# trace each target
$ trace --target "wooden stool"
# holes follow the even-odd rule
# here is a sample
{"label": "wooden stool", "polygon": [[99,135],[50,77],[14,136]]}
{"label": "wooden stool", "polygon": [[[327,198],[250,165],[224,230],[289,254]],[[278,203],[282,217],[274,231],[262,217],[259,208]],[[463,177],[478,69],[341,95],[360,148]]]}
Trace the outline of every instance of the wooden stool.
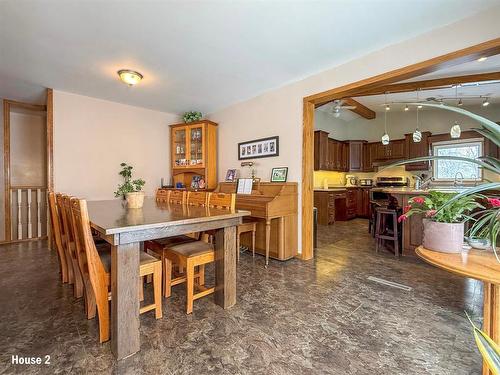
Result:
{"label": "wooden stool", "polygon": [[236,239],[237,243],[236,242],[237,256],[237,260],[239,263],[240,255],[240,235],[244,233],[251,232],[252,232],[252,254],[254,258],[255,256],[255,244],[256,228],[257,222],[253,221],[251,222],[244,222],[241,224],[237,226],[237,235]]}
{"label": "wooden stool", "polygon": [[[376,207],[376,227],[375,231],[376,245],[377,254],[380,246],[384,240],[388,240],[393,241],[394,245],[394,255],[398,257],[400,256],[400,245],[401,231],[399,230],[398,215],[398,209],[394,208],[380,207]],[[387,221],[388,217],[392,219],[392,229],[387,226]]]}

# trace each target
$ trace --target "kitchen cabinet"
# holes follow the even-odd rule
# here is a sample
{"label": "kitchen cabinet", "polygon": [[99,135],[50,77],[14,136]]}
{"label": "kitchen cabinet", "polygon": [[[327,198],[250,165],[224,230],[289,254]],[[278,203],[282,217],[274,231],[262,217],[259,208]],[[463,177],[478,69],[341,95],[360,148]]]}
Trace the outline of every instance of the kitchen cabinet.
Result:
{"label": "kitchen cabinet", "polygon": [[377,143],[375,155],[377,161],[382,161],[401,160],[405,158],[405,138],[400,140],[391,140],[388,145],[384,145],[381,143]]}
{"label": "kitchen cabinet", "polygon": [[355,218],[357,213],[357,196],[358,188],[352,188],[347,190],[346,199],[346,216],[347,220],[349,220]]}
{"label": "kitchen cabinet", "polygon": [[216,137],[217,124],[207,120],[203,120],[187,124],[178,124],[170,125],[172,179],[174,184],[181,183],[186,187],[190,187],[193,177],[198,176],[204,179],[206,189],[213,189],[217,186],[216,161],[217,157],[216,142]]}
{"label": "kitchen cabinet", "polygon": [[372,142],[370,143],[364,143],[363,146],[363,172],[373,172],[374,170],[373,162],[376,160],[377,142]]}
{"label": "kitchen cabinet", "polygon": [[349,155],[349,166],[348,171],[363,171],[364,161],[364,154],[366,141],[348,141]]}
{"label": "kitchen cabinet", "polygon": [[[328,225],[333,224],[335,220],[339,220],[339,218],[338,214],[342,214],[345,210],[341,209],[343,205],[345,208],[346,195],[346,191],[314,191],[314,205],[317,209],[318,215],[318,224],[323,225]],[[340,216],[340,220],[346,220],[341,217]],[[339,210],[336,210],[338,206]]]}
{"label": "kitchen cabinet", "polygon": [[334,171],[340,171],[341,169],[340,156],[340,144],[338,141],[331,139],[328,140],[329,150],[329,156],[330,166],[329,170]]}
{"label": "kitchen cabinet", "polygon": [[329,157],[329,143],[328,132],[322,131],[314,131],[314,170],[329,170],[330,167],[329,162],[330,158]]}
{"label": "kitchen cabinet", "polygon": [[349,143],[343,142],[342,142],[341,146],[342,150],[341,157],[341,171],[345,171],[345,172],[349,171],[349,153],[350,148]]}
{"label": "kitchen cabinet", "polygon": [[[413,140],[413,134],[405,134],[406,152],[406,159],[429,156],[429,138],[432,134],[429,132],[422,132],[422,138],[420,142],[416,143]],[[430,162],[426,161],[423,162],[413,163],[405,165],[405,170],[409,171],[413,171],[428,170]]]}

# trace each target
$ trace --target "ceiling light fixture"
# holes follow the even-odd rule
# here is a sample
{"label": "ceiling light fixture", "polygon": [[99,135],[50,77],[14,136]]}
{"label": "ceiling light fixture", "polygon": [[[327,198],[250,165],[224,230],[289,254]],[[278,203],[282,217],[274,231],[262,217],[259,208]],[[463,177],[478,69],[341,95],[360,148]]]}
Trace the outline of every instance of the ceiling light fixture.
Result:
{"label": "ceiling light fixture", "polygon": [[488,59],[486,58],[488,57],[484,56],[477,59],[478,62],[482,62]]}
{"label": "ceiling light fixture", "polygon": [[407,104],[404,109],[404,111],[409,111],[409,108]]}
{"label": "ceiling light fixture", "polygon": [[490,103],[488,98],[485,98],[482,104],[483,107],[485,107],[489,105]]}
{"label": "ceiling light fixture", "polygon": [[[414,143],[418,143],[420,142],[422,138],[422,134],[420,130],[419,129],[419,110],[417,107],[416,114],[416,119],[417,125],[416,123],[416,128],[412,135],[413,141]],[[419,91],[417,91],[417,103],[419,99]],[[405,109],[405,111],[408,106],[408,104]]]}
{"label": "ceiling light fixture", "polygon": [[456,120],[453,126],[452,126],[450,130],[450,134],[451,138],[457,139],[455,138],[460,138],[461,133],[461,129],[459,124]]}
{"label": "ceiling light fixture", "polygon": [[[387,133],[387,111],[391,108],[387,105],[386,106],[386,110],[384,113],[384,133],[382,137],[381,136],[381,141],[383,145],[388,145],[390,141],[390,138],[388,134]],[[385,102],[387,103],[387,92],[385,95]]]}
{"label": "ceiling light fixture", "polygon": [[126,69],[122,69],[117,72],[119,76],[121,81],[130,86],[132,86],[138,83],[143,79],[143,75],[136,71]]}
{"label": "ceiling light fixture", "polygon": [[335,118],[339,118],[340,116],[340,110],[339,108],[335,108],[333,115]]}
{"label": "ceiling light fixture", "polygon": [[388,111],[390,110],[390,106],[387,104],[386,103],[385,110]]}
{"label": "ceiling light fixture", "polygon": [[417,107],[418,109],[422,109],[424,107],[422,105],[418,105]]}
{"label": "ceiling light fixture", "polygon": [[458,104],[458,106],[463,106],[463,102],[462,99],[459,99]]}

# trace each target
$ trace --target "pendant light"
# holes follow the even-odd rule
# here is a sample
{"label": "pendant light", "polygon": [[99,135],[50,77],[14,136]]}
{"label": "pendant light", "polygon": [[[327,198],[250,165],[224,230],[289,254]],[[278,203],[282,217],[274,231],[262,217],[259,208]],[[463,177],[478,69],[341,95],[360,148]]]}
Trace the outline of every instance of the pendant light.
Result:
{"label": "pendant light", "polygon": [[[459,121],[455,121],[453,126],[451,127],[450,131],[450,135],[452,139],[460,138],[461,132],[461,128],[459,123],[457,122]],[[458,85],[456,85],[455,88],[456,94],[456,98],[458,98]]]}
{"label": "pendant light", "polygon": [[387,133],[387,114],[388,110],[387,99],[387,94],[385,94],[386,109],[384,113],[384,133],[382,137],[381,136],[381,141],[383,145],[388,145],[390,141],[390,138],[388,134]]}
{"label": "pendant light", "polygon": [[[416,128],[412,135],[413,141],[414,143],[418,143],[420,142],[422,138],[422,134],[420,130],[419,129],[419,109],[417,106],[416,115],[416,119],[417,121]],[[417,103],[419,100],[419,91],[417,91]]]}

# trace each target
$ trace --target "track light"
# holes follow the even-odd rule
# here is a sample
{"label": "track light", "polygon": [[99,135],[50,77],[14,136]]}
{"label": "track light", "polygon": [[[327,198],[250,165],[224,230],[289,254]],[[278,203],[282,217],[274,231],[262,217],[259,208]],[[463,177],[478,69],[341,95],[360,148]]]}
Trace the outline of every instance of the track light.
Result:
{"label": "track light", "polygon": [[407,104],[404,109],[404,111],[409,111],[409,108]]}
{"label": "track light", "polygon": [[422,105],[418,105],[417,107],[418,109],[422,109],[424,107]]}
{"label": "track light", "polygon": [[483,107],[485,107],[489,105],[490,103],[488,98],[485,98],[482,104]]}
{"label": "track light", "polygon": [[461,129],[459,124],[456,120],[453,126],[452,126],[450,130],[450,134],[451,138],[457,139],[455,138],[460,138],[461,133]]}
{"label": "track light", "polygon": [[478,62],[482,62],[486,60],[487,58],[488,57],[484,56],[477,59]]}
{"label": "track light", "polygon": [[387,104],[386,103],[385,110],[388,111],[390,110],[390,106]]}

